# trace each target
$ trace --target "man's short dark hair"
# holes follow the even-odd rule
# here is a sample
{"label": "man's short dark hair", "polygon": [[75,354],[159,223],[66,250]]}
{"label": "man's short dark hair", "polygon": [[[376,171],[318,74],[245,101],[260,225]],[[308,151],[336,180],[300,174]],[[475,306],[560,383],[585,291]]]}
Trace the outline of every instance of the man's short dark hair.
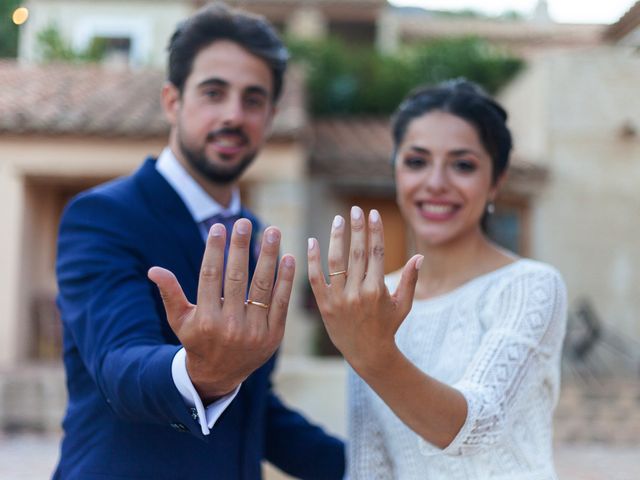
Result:
{"label": "man's short dark hair", "polygon": [[283,79],[289,55],[285,46],[270,23],[263,17],[239,10],[232,9],[220,1],[200,8],[196,13],[179,24],[169,43],[168,80],[182,93],[186,81],[192,70],[193,62],[199,51],[218,40],[228,40],[238,44],[254,55],[266,62],[272,72],[273,82],[273,102],[277,101],[282,91]]}

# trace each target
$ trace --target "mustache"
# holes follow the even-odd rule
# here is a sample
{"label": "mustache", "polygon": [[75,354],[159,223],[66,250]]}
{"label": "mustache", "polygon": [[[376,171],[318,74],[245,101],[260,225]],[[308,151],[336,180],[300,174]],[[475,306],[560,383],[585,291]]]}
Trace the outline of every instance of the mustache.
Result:
{"label": "mustache", "polygon": [[248,143],[248,138],[245,132],[240,128],[231,128],[225,127],[227,128],[222,128],[214,131],[207,134],[206,141],[213,141],[217,135],[232,135],[239,136],[243,142]]}

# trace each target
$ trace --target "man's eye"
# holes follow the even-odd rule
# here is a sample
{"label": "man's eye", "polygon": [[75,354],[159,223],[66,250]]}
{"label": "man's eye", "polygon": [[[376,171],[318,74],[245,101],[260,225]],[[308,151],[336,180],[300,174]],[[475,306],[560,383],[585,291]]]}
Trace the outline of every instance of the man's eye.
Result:
{"label": "man's eye", "polygon": [[463,172],[467,172],[469,173],[475,171],[477,168],[475,162],[468,160],[456,160],[454,164],[454,168],[459,171]]}
{"label": "man's eye", "polygon": [[411,169],[417,169],[422,167],[426,165],[426,163],[425,159],[421,157],[416,157],[410,156],[405,158],[403,162],[405,166]]}
{"label": "man's eye", "polygon": [[265,103],[265,102],[264,98],[260,97],[250,97],[246,98],[245,102],[248,107],[255,108],[261,108]]}

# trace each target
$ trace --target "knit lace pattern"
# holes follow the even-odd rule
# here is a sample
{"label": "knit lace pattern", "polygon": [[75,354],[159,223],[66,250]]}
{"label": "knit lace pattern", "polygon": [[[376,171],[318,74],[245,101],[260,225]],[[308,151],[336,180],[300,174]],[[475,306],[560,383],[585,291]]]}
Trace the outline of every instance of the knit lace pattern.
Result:
{"label": "knit lace pattern", "polygon": [[[559,395],[561,350],[566,326],[566,288],[560,275],[553,267],[533,260],[521,259],[487,274],[475,278],[450,293],[427,300],[415,300],[411,311],[396,334],[397,345],[407,358],[427,374],[460,390],[467,402],[467,419],[454,440],[444,449],[434,446],[407,427],[372,389],[350,369],[349,374],[349,478],[366,480],[415,479],[444,480],[557,480],[552,458],[552,414]],[[389,290],[393,293],[399,280],[398,273],[384,278]]]}

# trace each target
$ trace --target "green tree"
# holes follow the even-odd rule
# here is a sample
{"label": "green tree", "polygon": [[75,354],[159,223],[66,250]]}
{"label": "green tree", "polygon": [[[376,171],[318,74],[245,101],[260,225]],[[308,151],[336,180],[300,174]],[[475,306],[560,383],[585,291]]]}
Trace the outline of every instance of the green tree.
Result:
{"label": "green tree", "polygon": [[481,84],[491,93],[495,93],[519,71],[523,64],[522,60],[511,56],[480,39],[470,36],[429,42],[405,48],[395,56],[384,55],[371,48],[350,48],[339,40],[331,39],[313,43],[294,41],[288,42],[294,60],[306,65],[310,110],[316,115],[353,114],[388,114],[392,112],[404,96],[415,86],[427,83],[432,84],[443,80],[462,76]]}
{"label": "green tree", "polygon": [[0,58],[15,58],[17,55],[19,27],[13,23],[12,16],[13,12],[20,5],[20,0],[0,0]]}
{"label": "green tree", "polygon": [[106,49],[106,44],[105,39],[95,37],[87,49],[83,51],[77,51],[73,49],[68,41],[62,37],[58,28],[54,25],[49,26],[37,34],[37,45],[42,58],[45,61],[89,62],[95,62],[99,61],[104,57]]}
{"label": "green tree", "polygon": [[479,38],[473,37],[456,38],[433,41],[414,47],[410,53],[410,60],[414,74],[414,83],[436,83],[450,78],[463,77],[476,82],[483,86],[488,92],[494,94],[514,76],[523,67],[523,61],[507,54]]}
{"label": "green tree", "polygon": [[353,99],[357,86],[357,80],[350,64],[351,58],[341,42],[336,39],[330,39],[319,42],[289,41],[289,46],[293,59],[304,65],[307,71],[307,89],[309,93],[310,105],[311,110],[316,113],[325,111],[336,112],[349,112],[353,107]]}

